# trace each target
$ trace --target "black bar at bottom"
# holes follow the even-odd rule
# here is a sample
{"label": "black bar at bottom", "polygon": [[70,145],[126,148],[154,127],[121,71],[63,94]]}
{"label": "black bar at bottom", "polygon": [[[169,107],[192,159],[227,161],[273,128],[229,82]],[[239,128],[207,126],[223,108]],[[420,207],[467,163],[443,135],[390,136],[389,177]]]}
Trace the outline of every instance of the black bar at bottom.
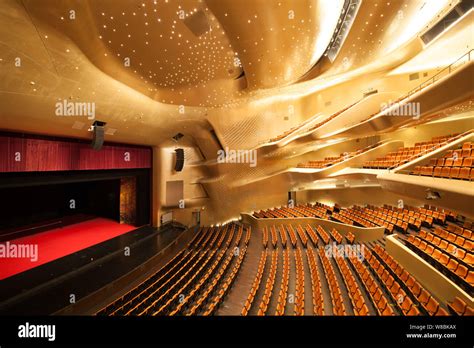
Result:
{"label": "black bar at bottom", "polygon": [[[61,344],[106,344],[139,346],[149,344],[167,345],[165,344],[206,345],[216,344],[223,346],[231,344],[246,345],[280,344],[291,346],[310,344],[376,345],[380,346],[398,344],[408,345],[443,346],[451,347],[473,345],[473,317],[239,317],[221,317],[0,317],[0,347],[5,348],[17,345],[33,344],[38,347]],[[55,325],[55,340],[50,342],[47,338],[18,338],[19,326],[27,323],[37,325]]]}

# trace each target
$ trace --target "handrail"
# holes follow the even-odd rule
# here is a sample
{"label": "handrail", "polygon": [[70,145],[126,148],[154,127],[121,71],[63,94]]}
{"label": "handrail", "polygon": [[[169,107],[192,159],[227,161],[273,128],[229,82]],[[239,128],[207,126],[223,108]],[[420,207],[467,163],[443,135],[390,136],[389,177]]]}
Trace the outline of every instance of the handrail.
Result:
{"label": "handrail", "polygon": [[468,57],[466,61],[468,63],[471,59],[471,54],[474,50],[474,49],[471,49],[460,57],[455,61],[447,66],[427,80],[421,83],[420,85],[409,91],[403,99],[405,99],[409,97],[413,94],[430,85],[437,81],[437,77],[443,73],[444,71],[448,70],[448,74],[457,69],[451,69],[454,65],[462,59],[467,56]]}
{"label": "handrail", "polygon": [[[447,69],[449,74],[456,69],[451,69],[455,64],[466,56],[468,56],[467,62],[471,61],[471,54],[474,50],[473,48],[460,57],[455,61],[444,68],[436,74],[429,79],[425,81],[396,100],[394,104],[399,104],[403,101],[408,98],[412,95],[420,91],[424,88],[432,84],[438,80],[434,79]],[[382,109],[372,114],[367,118],[361,121],[362,123],[371,119],[375,116],[384,111]],[[474,52],[473,57],[474,59]]]}

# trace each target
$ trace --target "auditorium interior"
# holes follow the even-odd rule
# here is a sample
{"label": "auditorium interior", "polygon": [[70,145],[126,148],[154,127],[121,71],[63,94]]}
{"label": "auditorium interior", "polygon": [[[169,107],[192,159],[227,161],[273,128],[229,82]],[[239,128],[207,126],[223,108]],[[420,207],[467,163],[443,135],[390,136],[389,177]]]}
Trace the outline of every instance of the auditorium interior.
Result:
{"label": "auditorium interior", "polygon": [[1,0],[0,5],[0,315],[120,316],[473,316],[474,301],[474,0]]}

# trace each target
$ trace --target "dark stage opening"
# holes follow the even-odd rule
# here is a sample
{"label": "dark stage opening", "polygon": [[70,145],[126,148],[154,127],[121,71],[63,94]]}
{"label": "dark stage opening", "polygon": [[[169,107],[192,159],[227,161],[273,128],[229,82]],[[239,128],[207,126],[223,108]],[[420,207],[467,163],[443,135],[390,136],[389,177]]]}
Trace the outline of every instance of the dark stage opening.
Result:
{"label": "dark stage opening", "polygon": [[150,180],[149,170],[121,170],[59,173],[40,174],[36,173],[23,173],[10,181],[6,177],[3,181],[7,187],[0,187],[0,240],[9,240],[36,233],[53,228],[63,226],[96,217],[101,217],[137,226],[150,224]]}

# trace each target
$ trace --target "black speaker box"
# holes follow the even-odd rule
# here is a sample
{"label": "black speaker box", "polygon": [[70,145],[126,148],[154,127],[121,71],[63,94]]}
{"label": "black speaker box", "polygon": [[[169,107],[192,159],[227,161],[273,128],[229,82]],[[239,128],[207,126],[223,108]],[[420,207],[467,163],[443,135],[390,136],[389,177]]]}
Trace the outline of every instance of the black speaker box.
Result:
{"label": "black speaker box", "polygon": [[175,171],[179,172],[182,171],[182,170],[184,166],[184,150],[180,148],[176,149],[175,148],[176,156],[175,167]]}
{"label": "black speaker box", "polygon": [[100,150],[102,147],[104,142],[105,124],[107,123],[99,121],[95,121],[93,125],[93,130],[92,128],[93,133],[93,137],[91,145],[94,150]]}

